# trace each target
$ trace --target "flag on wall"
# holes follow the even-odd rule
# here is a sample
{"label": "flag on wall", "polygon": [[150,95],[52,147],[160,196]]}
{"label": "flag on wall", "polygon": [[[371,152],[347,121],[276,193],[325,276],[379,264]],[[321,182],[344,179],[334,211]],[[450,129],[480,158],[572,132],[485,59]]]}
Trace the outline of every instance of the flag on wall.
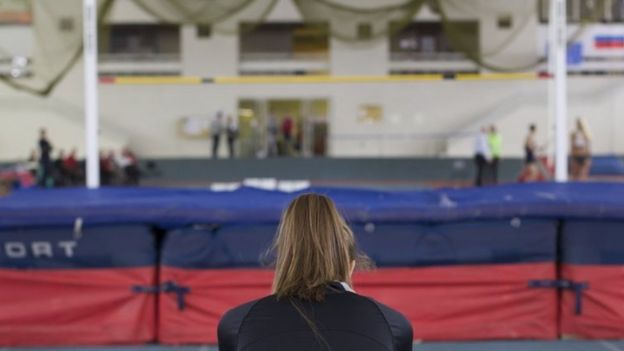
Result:
{"label": "flag on wall", "polygon": [[624,49],[624,35],[599,35],[594,37],[594,45],[596,49]]}

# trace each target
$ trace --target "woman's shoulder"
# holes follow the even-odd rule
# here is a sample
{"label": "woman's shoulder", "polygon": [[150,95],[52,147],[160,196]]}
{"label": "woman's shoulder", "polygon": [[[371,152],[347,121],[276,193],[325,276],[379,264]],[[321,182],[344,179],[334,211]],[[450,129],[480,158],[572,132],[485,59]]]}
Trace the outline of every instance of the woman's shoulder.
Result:
{"label": "woman's shoulder", "polygon": [[358,295],[359,297],[367,300],[376,306],[390,324],[394,324],[400,326],[411,326],[411,325],[407,318],[400,312],[372,298],[361,295]]}
{"label": "woman's shoulder", "polygon": [[262,298],[256,299],[240,305],[229,310],[224,314],[220,321],[219,326],[223,326],[235,324],[240,324],[253,308],[257,304],[264,300],[272,298],[273,294]]}
{"label": "woman's shoulder", "polygon": [[219,346],[219,350],[236,350],[237,348],[238,336],[242,323],[253,308],[255,306],[261,301],[269,297],[264,297],[264,298],[253,300],[238,306],[227,311],[220,320],[217,330]]}
{"label": "woman's shoulder", "polygon": [[394,338],[395,350],[411,350],[413,339],[413,330],[410,322],[402,313],[372,298],[360,295],[358,295],[376,306],[383,316],[388,324]]}

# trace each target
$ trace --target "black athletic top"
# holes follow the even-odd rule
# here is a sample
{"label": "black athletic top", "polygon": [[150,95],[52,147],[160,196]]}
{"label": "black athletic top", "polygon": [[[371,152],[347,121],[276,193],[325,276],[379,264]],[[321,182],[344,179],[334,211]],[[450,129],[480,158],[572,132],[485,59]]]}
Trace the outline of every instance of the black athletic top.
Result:
{"label": "black athletic top", "polygon": [[[307,302],[291,299],[278,299],[273,295],[244,304],[227,312],[220,322],[218,328],[219,351],[251,351],[268,350],[272,351],[293,350],[307,351],[308,350],[411,351],[413,335],[410,323],[398,312],[369,298],[347,291],[339,282],[329,286],[324,302]],[[313,322],[312,327],[298,310],[304,313],[306,318]],[[313,332],[313,326],[317,332]]]}

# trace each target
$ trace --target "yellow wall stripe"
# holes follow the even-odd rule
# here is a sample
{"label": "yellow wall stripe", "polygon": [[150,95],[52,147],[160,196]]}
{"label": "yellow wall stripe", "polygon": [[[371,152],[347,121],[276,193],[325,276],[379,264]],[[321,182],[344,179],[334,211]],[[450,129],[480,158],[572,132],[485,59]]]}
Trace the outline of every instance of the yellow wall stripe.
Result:
{"label": "yellow wall stripe", "polygon": [[321,75],[293,76],[275,76],[271,75],[265,76],[220,76],[212,78],[205,78],[193,76],[133,76],[103,77],[100,82],[124,85],[186,85],[209,84],[317,84],[340,83],[369,83],[402,82],[437,81],[449,80],[470,81],[517,80],[534,80],[544,78],[535,73],[492,73],[490,74],[458,74],[454,75],[430,74],[372,76],[343,76]]}
{"label": "yellow wall stripe", "polygon": [[415,75],[403,76],[399,75],[393,76],[333,76],[327,75],[317,76],[313,75],[305,76],[249,76],[227,77],[215,77],[214,81],[218,84],[291,84],[314,83],[367,83],[382,82],[405,81],[423,81],[442,80],[444,75],[438,74],[426,74],[421,75]]}
{"label": "yellow wall stripe", "polygon": [[197,84],[202,84],[202,77],[186,76],[123,76],[121,77],[115,77],[114,84],[127,85],[174,85]]}
{"label": "yellow wall stripe", "polygon": [[457,80],[467,81],[468,80],[480,81],[487,80],[532,80],[539,79],[539,76],[535,73],[492,73],[488,74],[457,74],[455,78]]}

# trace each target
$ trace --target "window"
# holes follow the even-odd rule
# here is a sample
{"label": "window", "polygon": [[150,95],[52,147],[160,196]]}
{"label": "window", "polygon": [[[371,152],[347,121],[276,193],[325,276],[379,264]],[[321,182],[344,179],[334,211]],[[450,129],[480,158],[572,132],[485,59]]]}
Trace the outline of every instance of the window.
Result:
{"label": "window", "polygon": [[468,58],[465,52],[479,53],[480,49],[479,30],[479,25],[477,21],[455,21],[449,23],[447,29],[442,22],[413,22],[397,30],[398,24],[392,22],[390,30],[393,34],[390,38],[390,74],[441,73],[474,73],[478,71],[477,65]]}
{"label": "window", "polygon": [[105,27],[99,41],[101,58],[104,61],[110,60],[115,61],[134,61],[138,60],[153,61],[175,61],[180,59],[180,31],[179,26],[175,25],[159,24],[113,24]]}
{"label": "window", "polygon": [[446,34],[443,28],[443,24],[439,22],[415,22],[410,24],[391,37],[390,49],[391,51],[391,60],[401,60],[405,59],[414,60],[437,60],[464,59],[465,57],[461,50],[468,50],[478,52],[479,49],[478,22],[454,22],[449,24],[453,29],[456,42],[463,47],[456,49],[452,41],[448,39]]}
{"label": "window", "polygon": [[98,66],[100,75],[125,76],[163,75],[172,76],[180,75],[182,71],[180,33],[179,25],[161,24],[111,24],[103,27],[99,42],[100,61]]}
{"label": "window", "polygon": [[[571,23],[588,22],[592,23],[601,22],[624,22],[624,0],[566,0],[567,21]],[[539,0],[539,18],[542,23],[547,23],[549,19],[550,5],[550,0]]]}
{"label": "window", "polygon": [[539,0],[538,7],[538,11],[539,21],[542,23],[547,23],[549,20],[550,4],[550,0]]}
{"label": "window", "polygon": [[601,22],[605,21],[606,17],[606,1],[602,0],[586,0],[580,1],[578,5],[580,9],[579,13],[580,21],[587,22]]}
{"label": "window", "polygon": [[612,0],[611,13],[611,18],[613,22],[624,22],[624,0]]}
{"label": "window", "polygon": [[295,23],[279,22],[281,23],[241,24],[239,41],[240,51],[240,74],[313,74],[326,73],[328,69],[329,47],[329,32],[327,23]]}
{"label": "window", "polygon": [[[326,156],[328,137],[328,100],[323,98],[313,100],[308,97],[297,99],[245,99],[239,100],[239,142],[240,156],[250,158],[284,156],[290,157],[305,156]],[[290,123],[292,130],[292,135],[285,139],[283,127],[285,123]]]}
{"label": "window", "polygon": [[[479,27],[477,21],[458,21],[449,23],[450,34],[454,37],[450,40],[442,22],[414,22],[397,31],[391,28],[391,32],[396,34],[390,36],[390,58],[392,74],[406,74],[428,72],[439,72],[443,73],[450,72],[475,72],[476,66],[466,58],[465,51],[479,53]],[[456,48],[455,45],[462,45]],[[456,64],[447,64],[451,62]]]}
{"label": "window", "polygon": [[[25,22],[20,22],[21,17],[26,19],[27,15],[22,16],[18,14],[8,15],[3,18],[2,8],[0,5],[0,44],[0,73],[0,77],[9,77],[13,79],[27,78],[33,75],[32,59],[35,47],[35,31],[33,27]],[[3,24],[4,19],[9,20]]]}
{"label": "window", "polygon": [[32,74],[32,58],[34,50],[34,41],[35,32],[32,26],[32,6],[30,1],[14,1],[0,1],[0,77],[8,77],[14,79],[29,78]]}

